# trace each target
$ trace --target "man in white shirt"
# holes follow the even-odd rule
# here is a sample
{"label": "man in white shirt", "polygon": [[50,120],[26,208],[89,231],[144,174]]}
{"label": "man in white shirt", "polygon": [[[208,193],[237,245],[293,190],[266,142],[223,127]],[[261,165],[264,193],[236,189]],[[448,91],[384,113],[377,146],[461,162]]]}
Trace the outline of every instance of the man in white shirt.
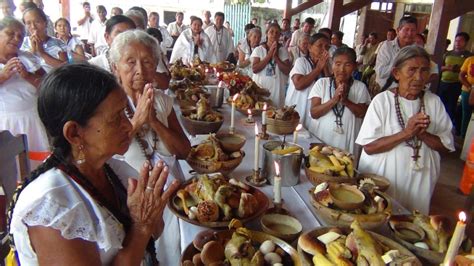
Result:
{"label": "man in white shirt", "polygon": [[162,41],[160,45],[162,49],[165,53],[168,49],[168,47],[171,47],[173,43],[173,39],[170,35],[168,31],[165,27],[159,25],[159,14],[156,12],[150,12],[148,20],[148,27],[158,29],[161,33],[162,37]]}
{"label": "man in white shirt", "polygon": [[175,18],[176,18],[176,22],[172,22],[168,25],[167,29],[169,33],[174,40],[176,40],[183,31],[187,28],[186,25],[183,24],[183,20],[184,16],[183,12],[177,12]]}
{"label": "man in white shirt", "polygon": [[417,18],[410,16],[400,18],[399,26],[397,29],[397,37],[393,40],[384,42],[378,51],[375,68],[376,80],[377,84],[383,89],[388,89],[396,86],[396,83],[392,83],[388,88],[384,88],[391,74],[392,69],[394,61],[393,61],[400,49],[406,46],[414,44],[415,36],[417,32]]}
{"label": "man in white shirt", "polygon": [[90,3],[85,1],[82,5],[84,13],[84,15],[78,22],[78,33],[81,40],[86,47],[85,48],[87,49],[85,49],[87,53],[91,53],[89,46],[87,45],[90,32],[91,25],[93,21],[93,18],[90,11]]}
{"label": "man in white shirt", "polygon": [[292,37],[290,42],[289,47],[298,45],[299,38],[300,38],[305,34],[310,36],[314,27],[315,23],[315,21],[313,18],[309,17],[307,18],[306,18],[302,28],[299,29],[293,32]]}
{"label": "man in white shirt", "polygon": [[214,23],[210,20],[211,16],[211,12],[208,10],[204,11],[203,12],[203,22],[202,29],[205,30],[209,27],[214,25]]}
{"label": "man in white shirt", "polygon": [[224,13],[220,12],[216,12],[214,17],[215,25],[207,28],[205,32],[209,37],[211,41],[212,45],[212,50],[215,55],[216,62],[209,62],[212,63],[216,63],[225,61],[231,53],[233,55],[234,47],[231,35],[227,28],[223,27],[223,22],[224,24],[225,17]]}
{"label": "man in white shirt", "polygon": [[106,18],[107,13],[106,9],[103,5],[99,5],[96,9],[97,10],[98,18],[93,21],[91,25],[89,39],[88,37],[88,42],[91,46],[91,51],[93,56],[97,56],[97,48],[101,46],[107,46],[107,43],[104,36],[105,32],[105,28],[106,26],[105,24],[107,19]]}
{"label": "man in white shirt", "polygon": [[377,50],[376,48],[375,54],[377,54],[380,49],[380,48],[384,42],[390,41],[394,40],[397,36],[396,30],[392,28],[390,28],[389,30],[388,28],[386,35],[386,39],[385,41],[381,41],[378,45]]}

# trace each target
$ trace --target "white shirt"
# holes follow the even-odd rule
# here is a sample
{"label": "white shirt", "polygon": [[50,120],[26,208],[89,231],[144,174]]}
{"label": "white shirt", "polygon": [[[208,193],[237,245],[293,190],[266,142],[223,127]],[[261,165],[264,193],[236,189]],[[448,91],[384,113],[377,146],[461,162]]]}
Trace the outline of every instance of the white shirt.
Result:
{"label": "white shirt", "polygon": [[106,21],[103,22],[99,20],[101,19],[97,19],[92,22],[90,29],[90,34],[88,39],[88,43],[93,44],[94,44],[94,47],[98,47],[103,45],[107,45],[104,34],[105,34],[106,22]]}
{"label": "white shirt", "polygon": [[67,52],[75,52],[76,47],[78,46],[82,46],[82,43],[80,39],[76,36],[72,36],[66,44],[62,39],[60,39],[66,46]]}
{"label": "white shirt", "polygon": [[[113,215],[110,211],[103,207],[84,189],[59,169],[53,168],[42,174],[29,184],[19,196],[13,214],[10,231],[13,235],[18,254],[22,265],[38,265],[38,258],[31,246],[28,231],[28,226],[44,226],[58,230],[65,239],[72,239],[76,238],[96,243],[102,265],[109,265],[122,247],[122,243],[125,237],[125,232],[122,225]],[[137,172],[125,163],[111,158],[108,163],[126,188],[128,177],[138,177]]]}
{"label": "white shirt", "polygon": [[292,35],[292,37],[290,42],[289,47],[293,46],[297,46],[298,44],[299,39],[304,35],[306,34],[309,35],[308,33],[304,33],[303,30],[304,29],[299,29],[295,31],[294,31]]}
{"label": "white shirt", "polygon": [[158,28],[160,31],[162,35],[163,40],[160,45],[163,51],[167,51],[169,47],[171,47],[173,43],[173,39],[169,33],[166,27],[162,26],[158,26]]}
{"label": "white shirt", "polygon": [[212,21],[209,21],[209,23],[206,23],[203,19],[202,29],[205,30],[210,27],[215,25],[214,24]]}
{"label": "white shirt", "polygon": [[78,33],[81,40],[88,40],[90,33],[90,31],[93,19],[89,17],[89,18],[85,20],[85,21],[82,25],[78,25]]}
{"label": "white shirt", "polygon": [[232,38],[230,33],[227,28],[223,27],[218,31],[215,26],[206,28],[205,32],[209,37],[211,41],[212,45],[212,51],[215,55],[215,61],[209,63],[216,63],[225,61],[227,59],[228,55],[234,52],[234,47]]}
{"label": "white shirt", "polygon": [[92,58],[91,58],[88,62],[93,65],[97,66],[106,70],[112,73],[111,66],[110,68],[110,63],[107,57],[108,55],[108,53],[104,53]]}
{"label": "white shirt", "polygon": [[[56,38],[52,37],[48,37],[47,41],[43,43],[43,47],[44,51],[52,57],[56,59],[60,59],[59,54],[62,52],[67,53],[67,47],[65,43],[60,40]],[[47,63],[40,55],[36,54],[34,54],[37,59],[40,63],[42,67],[47,73],[51,71],[54,68],[48,64]],[[27,51],[31,51],[31,45],[29,37],[25,37],[22,45],[21,50]]]}
{"label": "white shirt", "polygon": [[[193,61],[194,55],[194,44],[191,29],[186,29],[178,38],[174,46],[170,59],[170,63],[174,63],[176,61],[180,58],[182,58],[184,64],[188,64]],[[212,44],[208,36],[205,32],[201,31],[200,36],[202,43],[198,50],[198,54],[197,54],[202,61],[211,62],[215,62],[215,55],[212,51]]]}
{"label": "white shirt", "polygon": [[188,27],[183,23],[179,26],[176,22],[176,21],[169,24],[168,25],[167,29],[170,35],[173,36],[180,35],[183,31],[187,29]]}
{"label": "white shirt", "polygon": [[[285,94],[286,84],[288,80],[288,76],[283,73],[279,68],[277,63],[274,61],[273,66],[269,63],[264,69],[257,73],[253,74],[252,78],[256,84],[263,88],[268,89],[271,93],[269,97],[272,102],[273,106],[279,108],[283,107],[285,99]],[[268,53],[264,45],[260,45],[253,50],[251,56],[252,66],[254,63],[254,58],[259,58],[260,62]],[[278,50],[278,55],[281,61],[285,61],[289,59],[288,53],[286,48],[282,46]]]}
{"label": "white shirt", "polygon": [[[359,162],[359,170],[363,173],[374,173],[388,178],[391,184],[387,192],[397,201],[410,210],[417,210],[426,215],[428,215],[431,196],[440,173],[440,156],[438,152],[428,147],[426,143],[422,142],[418,160],[421,170],[414,170],[412,161],[413,150],[404,141],[388,151],[369,155],[363,151]],[[357,138],[356,143],[363,146],[383,137],[395,134],[402,130],[397,117],[394,94],[390,91],[385,91],[375,96],[369,107]],[[454,145],[453,136],[451,132],[452,124],[439,97],[428,91],[424,95],[425,112],[431,119],[427,132],[438,136],[445,147],[450,151],[454,151]],[[409,100],[399,96],[401,111],[405,122],[420,110],[420,99]]]}
{"label": "white shirt", "polygon": [[294,65],[296,61],[296,59],[302,57],[306,56],[307,55],[303,53],[298,46],[293,46],[288,48],[289,53],[292,65]]}
{"label": "white shirt", "polygon": [[[394,63],[394,59],[400,50],[401,49],[398,43],[398,38],[391,41],[387,41],[382,44],[377,54],[376,64],[374,69],[376,76],[376,81],[380,87],[384,86],[391,73],[392,68]],[[392,83],[392,84],[389,88],[397,87],[397,85]]]}
{"label": "white shirt", "polygon": [[316,80],[311,83],[310,85],[302,90],[296,90],[295,86],[292,79],[293,75],[301,75],[305,76],[309,74],[313,69],[312,65],[310,65],[314,63],[305,57],[301,57],[296,59],[293,67],[290,72],[289,77],[289,84],[285,100],[285,105],[289,106],[291,105],[295,105],[300,117],[300,121],[306,129],[308,127],[311,121],[311,117],[309,113],[309,106],[310,108],[308,97],[310,91],[314,84]]}
{"label": "white shirt", "polygon": [[[330,145],[349,152],[355,155],[358,154],[358,150],[355,144],[355,140],[359,131],[362,122],[362,118],[357,118],[348,107],[345,107],[342,117],[342,123],[343,133],[341,134],[335,132],[336,122],[336,116],[332,110],[317,119],[311,119],[311,123],[308,130],[324,142]],[[331,86],[331,82],[332,78],[322,78],[316,81],[309,94],[308,99],[310,100],[315,97],[321,98],[321,105],[329,101],[335,93],[335,86],[333,82]],[[370,103],[370,96],[364,83],[354,80],[354,81],[349,91],[348,99],[354,103],[359,104],[363,103],[368,104]]]}

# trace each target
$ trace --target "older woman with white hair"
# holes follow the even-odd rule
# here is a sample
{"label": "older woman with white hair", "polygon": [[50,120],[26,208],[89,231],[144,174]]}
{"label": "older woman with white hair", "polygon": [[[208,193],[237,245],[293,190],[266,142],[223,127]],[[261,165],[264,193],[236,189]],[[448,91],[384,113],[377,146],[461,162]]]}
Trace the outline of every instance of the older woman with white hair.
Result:
{"label": "older woman with white hair", "polygon": [[255,48],[259,46],[261,41],[262,33],[259,28],[253,28],[249,30],[246,39],[240,43],[237,48],[238,52],[238,67],[244,70],[247,75],[251,76],[252,74],[250,56]]}
{"label": "older woman with white hair", "polygon": [[[124,155],[126,161],[137,170],[147,159],[152,166],[160,159],[164,160],[170,168],[170,176],[179,179],[183,179],[181,170],[176,159],[185,159],[190,150],[190,143],[179,123],[173,108],[173,100],[161,91],[153,88],[152,84],[156,68],[161,56],[159,46],[155,38],[140,30],[128,30],[118,35],[114,40],[110,49],[110,58],[113,70],[128,97],[128,105],[125,111],[133,126],[133,133],[134,138],[128,150]],[[164,233],[172,235],[159,239],[167,243],[159,242],[158,258],[164,265],[177,265],[179,257],[169,256],[173,252],[179,249],[179,242],[174,235],[179,229],[178,219],[165,209],[164,218],[166,227]]]}
{"label": "older woman with white hair", "polygon": [[373,173],[387,177],[391,183],[388,193],[408,209],[417,210],[425,214],[429,214],[430,201],[434,188],[440,173],[440,152],[454,151],[454,145],[453,136],[451,132],[452,124],[439,97],[424,89],[430,77],[430,56],[423,48],[415,46],[408,46],[401,49],[395,59],[391,74],[397,82],[397,87],[378,94],[371,103],[367,111],[356,142],[364,147],[359,164],[359,171]]}
{"label": "older woman with white hair", "polygon": [[290,46],[288,49],[289,59],[292,65],[293,66],[294,66],[297,59],[301,57],[306,57],[308,54],[309,47],[310,37],[308,34],[304,34],[298,39],[297,44],[296,46]]}

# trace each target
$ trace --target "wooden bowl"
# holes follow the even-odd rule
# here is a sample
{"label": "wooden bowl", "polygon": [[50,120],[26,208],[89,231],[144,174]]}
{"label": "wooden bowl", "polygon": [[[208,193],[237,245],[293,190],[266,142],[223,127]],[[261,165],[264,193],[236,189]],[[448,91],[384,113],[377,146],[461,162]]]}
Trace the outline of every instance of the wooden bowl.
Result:
{"label": "wooden bowl", "polygon": [[[370,231],[368,233],[377,241],[382,245],[386,247],[391,250],[399,250],[400,254],[405,255],[412,258],[414,261],[413,263],[408,265],[416,266],[420,266],[423,264],[416,257],[412,252],[403,246],[392,240],[386,237]],[[317,229],[309,231],[304,233],[304,235],[308,235],[308,234],[312,237],[316,239],[317,237],[326,233],[335,228],[333,227],[322,227]],[[303,251],[298,244],[297,250],[304,265],[313,265],[312,260],[312,255],[309,254]],[[346,235],[350,233],[351,229],[347,227],[337,227],[342,233]],[[302,237],[303,235],[299,236]]]}
{"label": "wooden bowl", "polygon": [[229,174],[231,172],[238,166],[239,166],[242,161],[244,156],[245,156],[245,152],[242,150],[240,150],[241,156],[227,161],[205,161],[194,158],[188,157],[186,160],[193,170],[200,174],[206,174],[211,173],[220,172],[225,175]]}
{"label": "wooden bowl", "polygon": [[244,135],[233,133],[235,134],[233,134],[226,132],[220,132],[216,134],[216,137],[219,141],[224,151],[230,153],[237,151],[239,151],[244,145],[246,141],[246,139]]}
{"label": "wooden bowl", "polygon": [[291,216],[287,215],[279,214],[266,214],[262,216],[260,221],[263,231],[269,234],[289,242],[291,243],[293,241],[299,236],[302,231],[302,226],[300,222],[295,218]]}
{"label": "wooden bowl", "polygon": [[318,216],[324,220],[326,224],[336,226],[342,226],[349,227],[352,222],[356,219],[360,222],[361,226],[366,229],[373,229],[385,224],[389,217],[392,211],[392,204],[387,194],[376,190],[376,194],[384,199],[387,205],[384,211],[379,213],[371,214],[356,214],[341,210],[337,209],[330,208],[323,205],[316,200],[314,195],[313,190],[310,190],[311,203],[316,210]]}
{"label": "wooden bowl", "polygon": [[299,122],[299,119],[287,120],[289,121],[280,120],[271,118],[267,118],[267,130],[272,133],[274,134],[281,135],[285,135],[292,134],[295,130]]}
{"label": "wooden bowl", "polygon": [[211,133],[215,133],[219,130],[223,123],[223,118],[221,121],[215,122],[210,122],[193,120],[183,115],[181,115],[181,119],[183,126],[187,131],[190,135],[207,134]]}
{"label": "wooden bowl", "polygon": [[335,205],[339,208],[345,210],[353,210],[358,208],[363,205],[365,199],[365,195],[356,187],[351,185],[343,184],[335,184],[330,186],[329,187],[329,193],[331,196]]}
{"label": "wooden bowl", "polygon": [[[213,228],[224,228],[229,225],[230,221],[226,221],[204,222],[202,223],[197,220],[190,219],[184,212],[180,203],[181,202],[176,191],[171,197],[171,199],[168,203],[168,208],[179,218],[189,223],[200,226],[204,227]],[[267,209],[269,204],[269,200],[265,194],[259,190],[255,188],[250,186],[250,189],[248,193],[252,194],[257,199],[258,205],[255,212],[251,215],[247,217],[239,219],[244,224],[261,216]],[[181,184],[179,189],[183,189],[189,184],[193,182],[193,179],[190,179],[185,182]]]}
{"label": "wooden bowl", "polygon": [[[296,250],[290,245],[284,241],[280,239],[266,233],[262,232],[249,230],[251,236],[252,242],[257,242],[261,244],[262,243],[267,240],[270,240],[274,242],[276,246],[280,247],[287,254],[288,254],[292,261],[285,261],[284,265],[295,266],[303,266],[301,259]],[[190,260],[192,261],[192,257],[199,252],[194,246],[193,243],[190,243],[183,252],[181,256],[181,265],[183,265],[183,261]],[[233,230],[226,230],[224,231],[219,231],[215,233],[219,235],[219,238],[231,238]]]}
{"label": "wooden bowl", "polygon": [[325,182],[330,183],[339,183],[352,184],[356,184],[357,179],[346,176],[334,176],[318,173],[313,171],[308,167],[304,167],[305,172],[308,179],[314,186],[316,186],[320,184]]}
{"label": "wooden bowl", "polygon": [[370,173],[360,173],[357,177],[357,179],[362,180],[360,179],[368,178],[372,179],[380,191],[385,192],[389,187],[391,183],[389,179],[385,177],[378,175]]}

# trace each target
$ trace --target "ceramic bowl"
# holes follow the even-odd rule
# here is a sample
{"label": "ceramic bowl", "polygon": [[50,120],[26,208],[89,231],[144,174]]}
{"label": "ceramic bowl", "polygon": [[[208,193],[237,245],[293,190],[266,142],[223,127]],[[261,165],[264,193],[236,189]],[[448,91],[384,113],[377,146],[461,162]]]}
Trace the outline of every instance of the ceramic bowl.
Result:
{"label": "ceramic bowl", "polygon": [[365,199],[365,195],[358,189],[354,186],[343,184],[335,184],[329,187],[329,192],[335,205],[339,208],[345,210],[353,210],[358,208],[362,206]]}
{"label": "ceramic bowl", "polygon": [[302,226],[300,222],[295,218],[291,216],[287,215],[279,214],[267,214],[261,217],[261,223],[263,231],[269,234],[282,239],[286,241],[291,242],[299,236],[302,231]]}
{"label": "ceramic bowl", "polygon": [[400,222],[395,224],[394,223],[393,229],[396,236],[404,240],[414,243],[421,241],[425,238],[425,232],[421,227],[410,222]]}
{"label": "ceramic bowl", "polygon": [[246,139],[244,135],[234,133],[234,134],[229,133],[225,132],[220,132],[216,134],[216,137],[219,141],[224,151],[230,153],[238,151],[243,147],[246,141]]}

